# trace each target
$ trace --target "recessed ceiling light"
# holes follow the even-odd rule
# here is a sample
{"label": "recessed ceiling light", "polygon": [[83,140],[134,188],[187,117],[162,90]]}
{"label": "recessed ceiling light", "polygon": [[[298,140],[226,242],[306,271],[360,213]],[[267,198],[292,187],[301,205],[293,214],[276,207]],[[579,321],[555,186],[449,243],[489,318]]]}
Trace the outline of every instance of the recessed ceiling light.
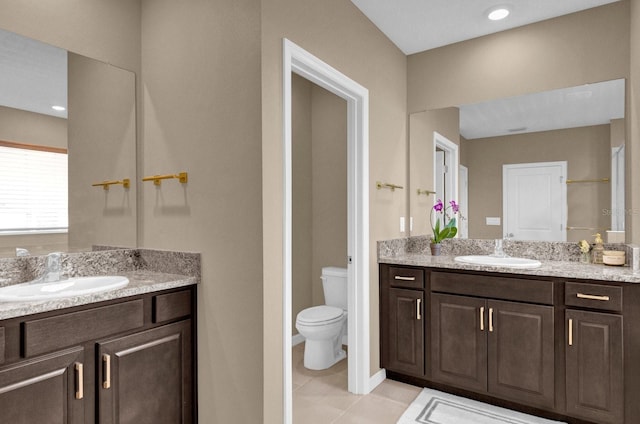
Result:
{"label": "recessed ceiling light", "polygon": [[65,107],[57,105],[53,105],[55,106],[52,106],[52,110],[53,109],[57,111],[65,111],[66,109]]}
{"label": "recessed ceiling light", "polygon": [[488,19],[495,21],[505,19],[510,13],[509,9],[503,6],[493,8],[488,11],[487,15]]}

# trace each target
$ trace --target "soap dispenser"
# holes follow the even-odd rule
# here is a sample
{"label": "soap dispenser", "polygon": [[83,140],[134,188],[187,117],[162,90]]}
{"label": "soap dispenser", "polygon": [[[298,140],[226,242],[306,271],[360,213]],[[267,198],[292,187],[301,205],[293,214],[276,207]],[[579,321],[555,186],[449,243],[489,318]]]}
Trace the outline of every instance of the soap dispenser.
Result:
{"label": "soap dispenser", "polygon": [[601,237],[600,233],[595,234],[594,246],[592,252],[593,257],[592,258],[592,263],[597,264],[602,264],[603,262],[604,243]]}

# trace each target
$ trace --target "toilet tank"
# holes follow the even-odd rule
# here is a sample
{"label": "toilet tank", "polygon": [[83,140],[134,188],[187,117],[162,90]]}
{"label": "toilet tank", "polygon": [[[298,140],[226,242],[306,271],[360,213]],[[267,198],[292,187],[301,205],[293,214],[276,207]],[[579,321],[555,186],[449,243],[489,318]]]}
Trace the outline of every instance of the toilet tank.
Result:
{"label": "toilet tank", "polygon": [[323,284],[323,288],[325,300],[325,304],[329,306],[339,307],[346,311],[348,309],[347,302],[347,268],[329,267],[323,267],[321,277]]}

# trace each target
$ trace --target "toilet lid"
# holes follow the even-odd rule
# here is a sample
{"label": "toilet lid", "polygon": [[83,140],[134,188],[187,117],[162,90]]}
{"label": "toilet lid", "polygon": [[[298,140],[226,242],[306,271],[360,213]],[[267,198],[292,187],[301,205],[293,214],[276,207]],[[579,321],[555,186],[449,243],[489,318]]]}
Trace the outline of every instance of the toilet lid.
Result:
{"label": "toilet lid", "polygon": [[307,325],[322,325],[331,323],[340,320],[345,312],[341,308],[324,305],[304,309],[297,316],[297,322]]}

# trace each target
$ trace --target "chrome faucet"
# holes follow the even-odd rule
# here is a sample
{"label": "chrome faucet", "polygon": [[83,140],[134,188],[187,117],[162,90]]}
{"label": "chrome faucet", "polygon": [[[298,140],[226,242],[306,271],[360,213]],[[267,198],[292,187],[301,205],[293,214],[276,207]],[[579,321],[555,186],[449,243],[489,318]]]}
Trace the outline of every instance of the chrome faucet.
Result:
{"label": "chrome faucet", "polygon": [[61,280],[62,270],[62,266],[61,252],[54,252],[47,255],[45,263],[45,270],[43,276],[38,280],[44,283],[57,282]]}
{"label": "chrome faucet", "polygon": [[509,255],[504,252],[503,249],[503,239],[496,239],[495,242],[494,249],[494,253],[489,256],[503,258],[509,257]]}

